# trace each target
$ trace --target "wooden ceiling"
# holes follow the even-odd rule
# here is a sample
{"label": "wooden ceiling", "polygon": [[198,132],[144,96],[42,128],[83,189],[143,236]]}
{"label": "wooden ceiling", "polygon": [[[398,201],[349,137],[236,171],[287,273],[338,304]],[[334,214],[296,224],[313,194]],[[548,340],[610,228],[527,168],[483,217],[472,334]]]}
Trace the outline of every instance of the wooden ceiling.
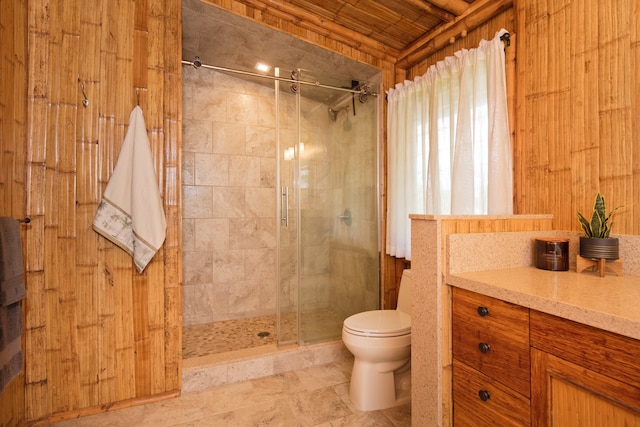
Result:
{"label": "wooden ceiling", "polygon": [[[330,36],[346,44],[394,63],[400,68],[407,68],[419,62],[434,52],[442,48],[453,39],[462,36],[512,6],[514,0],[237,0],[240,2],[283,19]],[[214,2],[217,0],[204,0]]]}
{"label": "wooden ceiling", "polygon": [[368,0],[287,0],[292,4],[308,11],[323,19],[327,20],[375,40],[400,52],[404,50],[423,35],[432,31],[439,26],[452,21],[466,12],[475,0],[386,0],[382,1]]}

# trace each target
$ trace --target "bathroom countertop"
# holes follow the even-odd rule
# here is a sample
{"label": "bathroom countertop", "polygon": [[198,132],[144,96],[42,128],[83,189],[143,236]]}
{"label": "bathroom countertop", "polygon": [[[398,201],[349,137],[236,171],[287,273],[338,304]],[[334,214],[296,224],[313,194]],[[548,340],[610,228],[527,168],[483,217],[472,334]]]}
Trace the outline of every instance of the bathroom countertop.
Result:
{"label": "bathroom countertop", "polygon": [[606,276],[601,278],[597,272],[588,272],[577,273],[575,269],[558,272],[543,270],[531,266],[451,274],[447,275],[447,284],[523,306],[563,318],[636,339],[640,339],[640,276],[618,276],[608,271]]}

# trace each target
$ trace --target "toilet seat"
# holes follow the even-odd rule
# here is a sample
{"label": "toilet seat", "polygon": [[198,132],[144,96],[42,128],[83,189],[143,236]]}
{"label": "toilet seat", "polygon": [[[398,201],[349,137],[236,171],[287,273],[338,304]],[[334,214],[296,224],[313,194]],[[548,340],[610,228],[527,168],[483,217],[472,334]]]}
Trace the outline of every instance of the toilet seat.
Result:
{"label": "toilet seat", "polygon": [[373,337],[395,337],[411,334],[411,317],[407,314],[398,310],[373,310],[355,314],[347,318],[343,323],[345,332],[358,336]]}

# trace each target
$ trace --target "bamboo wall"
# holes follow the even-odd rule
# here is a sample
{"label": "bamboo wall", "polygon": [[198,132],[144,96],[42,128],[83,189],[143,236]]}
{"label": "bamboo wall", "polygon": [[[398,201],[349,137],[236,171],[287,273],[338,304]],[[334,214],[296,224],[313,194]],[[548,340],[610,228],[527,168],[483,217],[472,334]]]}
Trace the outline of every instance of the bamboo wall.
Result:
{"label": "bamboo wall", "polygon": [[[180,59],[181,41],[180,0],[44,0],[28,1],[0,0],[2,35],[2,159],[1,191],[2,213],[31,218],[31,223],[23,227],[27,290],[25,309],[25,353],[24,396],[27,404],[20,410],[25,420],[53,420],[132,403],[137,399],[175,394],[181,387],[181,197],[180,184],[181,70]],[[136,89],[145,117],[168,224],[166,242],[142,275],[136,272],[130,256],[91,230],[92,219],[116,161],[128,124],[129,114],[137,102]],[[2,395],[2,423],[14,424],[5,417],[5,402],[19,399],[19,386]],[[28,64],[20,47],[20,36],[28,36]],[[83,108],[80,80],[90,104]],[[7,27],[15,39],[5,38]]]}
{"label": "bamboo wall", "polygon": [[517,2],[518,40],[518,102],[516,162],[516,210],[522,213],[544,212],[555,214],[555,228],[579,230],[575,211],[590,214],[597,190],[603,192],[609,207],[628,205],[625,210],[616,215],[613,233],[640,235],[640,156],[638,141],[640,137],[640,18],[637,0],[575,0],[571,1],[521,0]]}
{"label": "bamboo wall", "polygon": [[[25,217],[25,194],[24,190],[26,125],[27,61],[27,5],[25,0],[0,0],[0,216],[9,216],[17,219]],[[0,395],[0,426],[19,425],[24,419],[24,375],[20,374]]]}

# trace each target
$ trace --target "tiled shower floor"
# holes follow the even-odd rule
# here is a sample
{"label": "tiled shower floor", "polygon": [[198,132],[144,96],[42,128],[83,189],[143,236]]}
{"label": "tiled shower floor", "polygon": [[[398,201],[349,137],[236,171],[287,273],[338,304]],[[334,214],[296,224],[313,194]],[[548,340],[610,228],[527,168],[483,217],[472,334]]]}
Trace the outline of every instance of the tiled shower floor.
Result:
{"label": "tiled shower floor", "polygon": [[[207,324],[187,326],[183,327],[183,358],[185,359],[262,346],[276,343],[276,315],[271,315],[251,318],[222,321]],[[268,336],[258,336],[262,332],[267,332]]]}
{"label": "tiled shower floor", "polygon": [[[269,345],[277,343],[276,322],[276,315],[264,316],[215,322],[210,324],[195,325],[183,327],[183,359],[200,357]],[[332,310],[314,310],[303,315],[302,332],[303,336],[313,337],[314,342],[340,338],[343,318]],[[284,321],[284,327],[293,327],[295,315]]]}

